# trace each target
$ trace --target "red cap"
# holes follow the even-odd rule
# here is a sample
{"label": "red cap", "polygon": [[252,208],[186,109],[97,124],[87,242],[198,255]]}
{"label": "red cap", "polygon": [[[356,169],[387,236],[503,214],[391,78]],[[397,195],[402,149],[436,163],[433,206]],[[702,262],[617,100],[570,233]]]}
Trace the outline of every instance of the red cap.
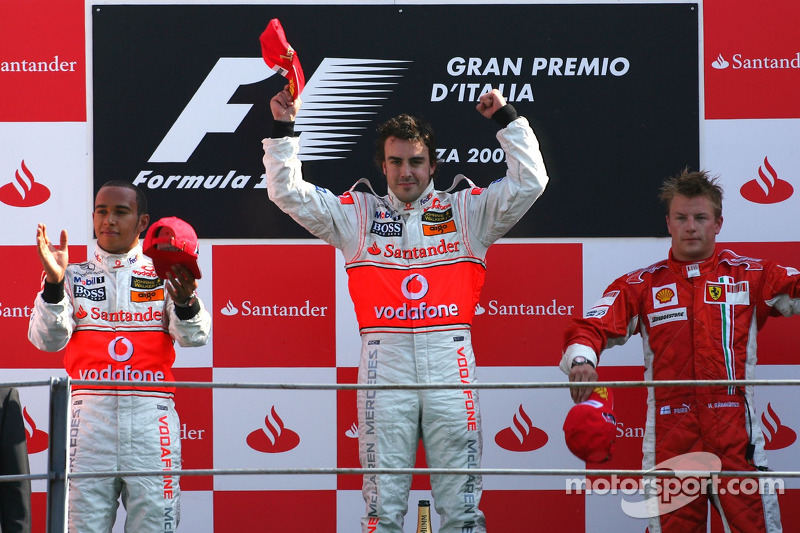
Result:
{"label": "red cap", "polygon": [[195,231],[190,224],[176,217],[165,217],[152,224],[146,234],[143,246],[143,252],[152,259],[156,272],[161,279],[167,279],[166,275],[174,265],[179,264],[184,266],[198,279],[202,277],[197,261],[199,248],[198,239]]}
{"label": "red cap", "polygon": [[305,84],[305,78],[299,60],[295,51],[287,41],[283,27],[278,19],[272,19],[260,36],[260,40],[263,59],[269,67],[288,79],[291,95],[297,97],[303,89]]}
{"label": "red cap", "polygon": [[613,396],[610,389],[603,387],[597,387],[586,401],[571,407],[563,426],[567,446],[574,455],[587,462],[600,463],[611,459],[613,452],[617,428],[615,416],[613,410]]}

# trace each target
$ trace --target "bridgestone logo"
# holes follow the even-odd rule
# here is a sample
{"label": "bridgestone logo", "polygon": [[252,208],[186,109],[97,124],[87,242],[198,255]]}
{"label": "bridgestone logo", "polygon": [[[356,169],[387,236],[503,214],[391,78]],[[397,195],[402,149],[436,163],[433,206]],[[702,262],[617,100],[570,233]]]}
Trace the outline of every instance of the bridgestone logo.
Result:
{"label": "bridgestone logo", "polygon": [[685,307],[676,309],[654,313],[648,315],[651,327],[660,324],[675,321],[687,320],[687,311]]}

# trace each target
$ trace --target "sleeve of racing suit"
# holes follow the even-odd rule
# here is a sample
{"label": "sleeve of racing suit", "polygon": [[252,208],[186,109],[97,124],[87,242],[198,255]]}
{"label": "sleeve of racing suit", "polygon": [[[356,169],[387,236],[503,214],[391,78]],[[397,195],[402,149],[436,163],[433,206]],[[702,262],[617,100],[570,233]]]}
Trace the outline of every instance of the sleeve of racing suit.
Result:
{"label": "sleeve of racing suit", "polygon": [[518,222],[543,192],[549,180],[537,139],[526,118],[518,117],[498,132],[497,137],[505,154],[507,165],[507,172],[505,177],[490,184],[484,192],[470,197],[469,214],[470,234],[476,236],[481,244],[487,248],[501,237]]}
{"label": "sleeve of racing suit", "polygon": [[317,187],[303,179],[301,165],[298,155],[299,151],[299,137],[283,137],[281,138],[267,138],[262,141],[265,154],[263,159],[267,180],[267,188],[269,197],[278,207],[315,236],[336,247],[342,249],[357,233],[357,223],[354,217],[351,221],[337,196],[326,189]]}
{"label": "sleeve of racing suit", "polygon": [[178,316],[177,311],[178,307],[174,303],[171,298],[167,297],[165,304],[166,310],[165,316],[168,317],[168,326],[171,337],[181,346],[186,347],[193,347],[205,345],[208,341],[211,329],[211,316],[198,296],[194,304],[199,306],[197,313],[190,317],[182,319]]}
{"label": "sleeve of racing suit", "polygon": [[596,366],[601,352],[610,347],[623,344],[639,330],[638,305],[638,291],[625,281],[626,276],[618,279],[607,288],[602,298],[595,303],[581,318],[573,318],[565,331],[562,358],[559,366],[565,374],[569,374],[573,359],[578,356],[584,356]]}
{"label": "sleeve of racing suit", "polygon": [[775,315],[790,316],[800,314],[800,271],[792,267],[786,267],[773,263],[768,267],[763,290],[763,303],[769,307],[770,314]]}
{"label": "sleeve of racing suit", "polygon": [[[36,295],[32,312],[29,319],[28,338],[31,343],[42,351],[55,352],[64,348],[71,337],[75,324],[73,317],[73,308],[71,300],[68,295],[72,292],[68,285],[59,291],[53,284],[46,287]],[[48,295],[57,294],[61,297],[53,303],[49,303],[43,296],[46,291]]]}

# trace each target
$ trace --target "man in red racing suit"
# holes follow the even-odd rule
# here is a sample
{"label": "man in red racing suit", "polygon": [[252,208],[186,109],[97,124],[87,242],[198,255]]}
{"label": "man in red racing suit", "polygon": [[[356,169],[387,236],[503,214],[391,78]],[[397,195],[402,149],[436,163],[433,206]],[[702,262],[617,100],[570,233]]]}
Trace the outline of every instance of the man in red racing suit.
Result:
{"label": "man in red racing suit", "polygon": [[[174,380],[171,370],[175,357],[174,340],[182,346],[198,346],[207,343],[212,319],[194,292],[197,283],[188,268],[177,266],[167,281],[159,278],[150,259],[144,255],[138,238],[149,222],[144,195],[128,182],[109,182],[97,192],[93,217],[97,243],[92,258],[86,262],[68,264],[67,232],[61,232],[60,248],[50,245],[43,223],[37,230],[38,249],[45,271],[44,289],[37,295],[29,324],[29,340],[39,349],[53,353],[66,347],[64,363],[70,378],[83,380],[160,382]],[[71,478],[69,490],[69,531],[108,533],[114,524],[120,494],[127,513],[125,532],[171,532],[177,527],[180,517],[178,477],[169,475],[169,471],[181,469],[180,423],[173,401],[174,386],[121,388],[83,385],[73,390],[68,455],[70,472],[164,470],[165,476]]]}
{"label": "man in red racing suit", "polygon": [[[486,250],[523,216],[542,192],[548,180],[536,139],[525,118],[519,118],[497,90],[482,95],[478,108],[484,116],[493,118],[505,126],[497,135],[508,161],[508,174],[485,189],[474,187],[453,193],[434,190],[432,177],[437,163],[430,129],[412,117],[403,114],[379,127],[378,160],[387,178],[389,193],[384,197],[352,190],[338,197],[303,180],[298,155],[299,143],[290,126],[301,104],[285,90],[270,101],[276,126],[272,138],[263,140],[269,198],[312,233],[343,252],[362,342],[358,383],[475,383],[475,362],[470,339],[470,326],[483,282]],[[359,390],[358,397],[360,459],[363,468],[413,468],[419,438],[423,440],[428,465],[433,468],[479,468],[482,448],[477,391],[466,388],[462,390]],[[434,505],[441,518],[441,533],[485,532],[485,521],[479,507],[482,483],[479,475],[431,475]],[[411,475],[365,475],[362,484],[367,513],[362,519],[362,532],[402,532],[411,480]]]}
{"label": "man in red racing suit", "polygon": [[[661,196],[667,208],[667,222],[673,243],[668,259],[617,278],[582,318],[573,320],[566,330],[561,368],[573,382],[597,380],[594,368],[603,349],[622,344],[637,332],[643,337],[645,380],[738,380],[754,378],[756,359],[756,335],[769,316],[800,314],[800,271],[760,259],[740,256],[729,250],[715,251],[715,237],[721,227],[721,188],[703,172],[687,172],[664,183]],[[766,469],[764,440],[754,408],[752,386],[648,387],[646,426],[643,447],[643,469],[669,468],[673,470],[750,471]],[[728,531],[781,531],[777,495],[768,491],[732,491],[725,488],[731,478],[718,478],[703,494],[667,494],[665,478],[648,478],[645,483],[651,533],[706,531],[708,500],[719,510]],[[574,401],[583,401],[592,388],[572,388]]]}

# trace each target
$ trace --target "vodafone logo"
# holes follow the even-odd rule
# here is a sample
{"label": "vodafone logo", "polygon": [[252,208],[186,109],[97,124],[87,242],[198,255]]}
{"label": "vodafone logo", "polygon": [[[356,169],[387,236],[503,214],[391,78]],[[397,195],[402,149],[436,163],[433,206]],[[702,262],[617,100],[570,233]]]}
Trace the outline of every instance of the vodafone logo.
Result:
{"label": "vodafone logo", "polygon": [[34,175],[26,165],[23,159],[20,164],[20,168],[15,173],[15,178],[12,182],[0,187],[0,202],[15,207],[31,207],[40,205],[47,201],[51,194],[49,189],[45,186],[36,182]]}
{"label": "vodafone logo", "polygon": [[[118,362],[123,362],[127,361],[132,357],[134,350],[133,344],[127,338],[119,336],[111,341],[108,346],[108,355],[114,360]],[[122,348],[121,354],[120,352],[120,348]]]}
{"label": "vodafone logo", "polygon": [[411,274],[404,279],[401,284],[401,292],[408,300],[418,300],[422,298],[427,294],[429,287],[427,279],[420,274]]}
{"label": "vodafone logo", "polygon": [[752,202],[762,204],[772,204],[781,202],[791,197],[793,193],[793,188],[791,184],[784,180],[780,179],[777,172],[770,163],[767,156],[765,157],[763,163],[758,169],[758,177],[745,183],[740,190],[742,197]]}
{"label": "vodafone logo", "polygon": [[[441,304],[429,304],[422,300],[416,307],[405,303],[398,307],[386,306],[374,306],[376,319],[399,320],[404,321],[408,320],[443,319],[459,316],[459,309],[457,303]],[[427,279],[420,274],[416,273],[405,276],[400,285],[401,292],[406,299],[413,301],[417,301],[423,298],[428,294],[429,286]]]}

